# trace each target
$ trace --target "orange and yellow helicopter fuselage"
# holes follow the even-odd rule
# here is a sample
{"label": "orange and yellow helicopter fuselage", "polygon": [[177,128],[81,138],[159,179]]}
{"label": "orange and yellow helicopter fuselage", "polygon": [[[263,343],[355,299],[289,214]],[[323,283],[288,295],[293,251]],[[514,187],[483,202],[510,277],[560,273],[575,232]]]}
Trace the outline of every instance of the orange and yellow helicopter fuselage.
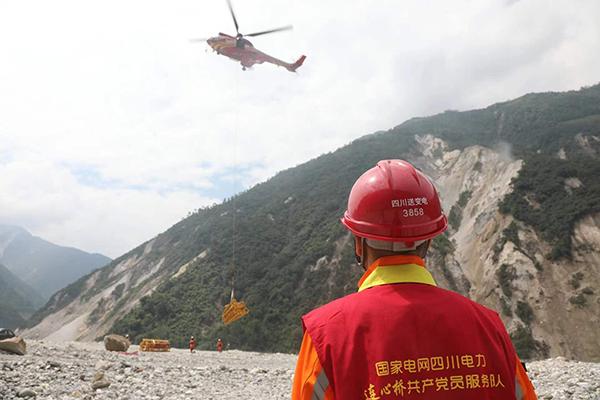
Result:
{"label": "orange and yellow helicopter fuselage", "polygon": [[284,67],[291,72],[295,72],[303,63],[307,56],[301,56],[295,63],[288,63],[266,54],[255,48],[250,41],[242,37],[235,37],[220,32],[218,36],[207,39],[208,44],[217,54],[225,56],[235,61],[239,61],[244,70],[251,67],[255,64],[261,64],[265,62]]}

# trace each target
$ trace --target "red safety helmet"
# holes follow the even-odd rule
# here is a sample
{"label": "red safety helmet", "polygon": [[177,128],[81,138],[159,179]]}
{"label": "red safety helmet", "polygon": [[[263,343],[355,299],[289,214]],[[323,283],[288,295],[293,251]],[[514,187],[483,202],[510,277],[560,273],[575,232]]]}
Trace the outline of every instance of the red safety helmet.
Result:
{"label": "red safety helmet", "polygon": [[358,179],[351,190],[348,202],[348,208],[341,220],[342,224],[359,237],[383,241],[404,242],[411,246],[410,242],[423,241],[434,237],[444,232],[448,225],[447,218],[442,212],[438,195],[433,183],[421,172],[417,170],[410,164],[401,160],[384,160],[377,163],[376,167],[369,170]]}

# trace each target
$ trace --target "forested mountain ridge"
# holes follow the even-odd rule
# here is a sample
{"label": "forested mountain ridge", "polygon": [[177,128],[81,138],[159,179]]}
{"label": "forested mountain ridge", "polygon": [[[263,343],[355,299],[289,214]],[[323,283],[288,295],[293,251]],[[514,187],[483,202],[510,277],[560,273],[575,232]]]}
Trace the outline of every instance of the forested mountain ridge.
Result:
{"label": "forested mountain ridge", "polygon": [[41,296],[36,293],[9,270],[0,263],[0,328],[15,328],[19,325],[23,324],[31,314],[43,304],[43,300]]}
{"label": "forested mountain ridge", "polygon": [[136,342],[143,337],[169,338],[174,345],[185,346],[190,335],[199,336],[200,347],[211,348],[218,336],[236,348],[264,351],[297,351],[302,336],[299,316],[324,303],[354,291],[361,272],[355,262],[350,238],[340,222],[353,181],[383,158],[405,158],[430,175],[435,181],[452,226],[446,234],[436,239],[427,264],[440,286],[455,290],[501,312],[521,356],[567,355],[582,359],[600,359],[600,350],[594,332],[599,331],[599,299],[593,288],[600,284],[599,164],[597,153],[600,149],[600,85],[576,91],[525,95],[519,99],[468,112],[449,111],[436,116],[412,119],[389,131],[365,136],[334,152],[285,171],[236,197],[236,299],[246,301],[251,313],[228,327],[221,324],[220,314],[230,295],[232,239],[231,230],[232,201],[200,210],[152,240],[60,291],[31,321],[39,324],[27,333],[44,337],[64,324],[77,324],[76,334],[69,339],[91,340],[111,330],[131,334]]}
{"label": "forested mountain ridge", "polygon": [[9,269],[24,282],[33,289],[46,301],[58,290],[94,269],[107,265],[111,261],[108,257],[98,254],[92,254],[73,248],[59,246],[32,235],[21,227],[0,224],[0,263]]}

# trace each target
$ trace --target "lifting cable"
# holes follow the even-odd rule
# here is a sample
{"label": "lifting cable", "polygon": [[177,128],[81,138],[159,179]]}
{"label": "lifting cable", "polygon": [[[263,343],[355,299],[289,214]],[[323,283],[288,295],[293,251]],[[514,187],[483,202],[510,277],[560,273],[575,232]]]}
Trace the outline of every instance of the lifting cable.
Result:
{"label": "lifting cable", "polygon": [[233,194],[232,201],[233,205],[232,228],[232,284],[231,297],[230,301],[234,301],[234,289],[235,267],[235,226],[236,208],[235,204],[236,190],[237,162],[237,140],[239,100],[239,71],[236,71],[236,103],[234,131],[234,141],[233,145],[234,149],[233,154],[234,152],[233,159],[234,163],[233,170]]}
{"label": "lifting cable", "polygon": [[232,226],[232,270],[231,293],[231,298],[230,303],[226,305],[222,315],[223,322],[227,325],[242,317],[248,313],[249,311],[244,302],[237,302],[234,297],[235,262],[235,219],[237,211],[235,206],[236,188],[237,162],[237,139],[239,100],[239,70],[236,73],[236,104],[235,119],[234,142],[234,155],[233,194],[232,201],[233,205]]}

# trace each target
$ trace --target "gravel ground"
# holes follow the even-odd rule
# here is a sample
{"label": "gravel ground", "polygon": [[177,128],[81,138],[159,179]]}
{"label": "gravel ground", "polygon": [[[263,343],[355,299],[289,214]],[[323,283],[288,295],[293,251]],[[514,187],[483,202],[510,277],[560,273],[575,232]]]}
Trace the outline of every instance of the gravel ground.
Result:
{"label": "gravel ground", "polygon": [[600,399],[600,364],[575,361],[568,361],[562,357],[527,363],[528,374],[536,391],[538,398],[547,400],[588,399]]}
{"label": "gravel ground", "polygon": [[[37,394],[36,399],[54,400],[73,399],[187,399],[290,399],[296,356],[286,354],[267,354],[237,351],[226,351],[220,354],[215,351],[197,351],[193,354],[184,350],[176,349],[163,353],[139,353],[135,355],[126,355],[104,350],[103,343],[86,343],[70,342],[56,343],[27,340],[28,353],[25,357],[0,352],[0,399],[17,399],[22,391],[29,389]],[[105,389],[92,390],[91,386],[94,374],[102,372],[111,384]],[[138,346],[131,346],[128,352],[138,351]]]}
{"label": "gravel ground", "polygon": [[[216,352],[198,351],[192,354],[185,350],[175,349],[168,353],[139,353],[135,355],[127,355],[105,351],[102,343],[62,342],[58,343],[27,340],[29,354],[21,356],[0,352],[0,400],[20,398],[18,394],[34,393],[37,399],[49,400],[84,399],[151,399],[251,399],[255,400],[290,399],[296,356],[285,354],[267,354],[236,351]],[[559,358],[528,363],[529,375],[535,387],[539,399],[549,400],[584,399],[600,399],[600,364],[571,361]],[[111,385],[107,388],[95,390],[91,388],[93,378],[96,373],[103,373]],[[128,351],[133,352],[139,349],[132,345]]]}

